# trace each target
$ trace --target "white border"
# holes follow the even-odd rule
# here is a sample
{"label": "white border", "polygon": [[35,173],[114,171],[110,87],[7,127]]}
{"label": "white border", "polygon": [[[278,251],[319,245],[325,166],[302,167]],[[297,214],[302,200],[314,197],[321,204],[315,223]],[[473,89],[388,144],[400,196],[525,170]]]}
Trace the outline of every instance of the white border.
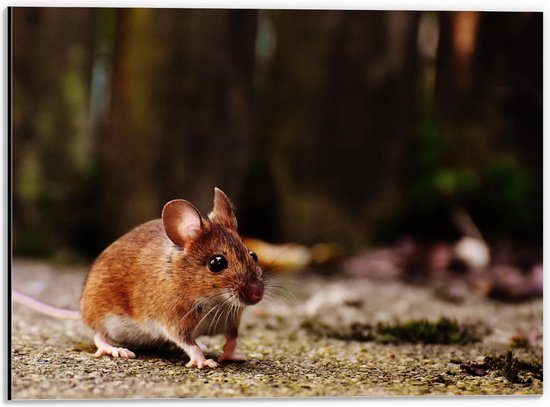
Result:
{"label": "white border", "polygon": [[[111,0],[55,0],[51,1],[39,0],[30,1],[18,0],[6,1],[2,0],[2,28],[0,33],[3,55],[1,69],[2,97],[0,101],[2,130],[3,137],[0,146],[2,185],[4,199],[0,200],[0,217],[3,221],[3,231],[0,235],[1,250],[0,259],[3,281],[6,281],[5,259],[7,240],[6,223],[7,205],[6,160],[7,156],[6,145],[6,101],[7,85],[6,78],[7,72],[6,19],[8,6],[20,6],[95,7],[216,8],[299,9],[356,9],[379,10],[473,10],[496,11],[547,11],[550,2],[542,0],[466,0],[424,1],[388,0],[383,1],[333,0],[187,0],[182,1],[168,0],[135,0],[131,1]],[[417,405],[447,403],[451,404],[464,403],[485,407],[495,405],[516,405],[520,404],[537,405],[548,404],[547,384],[544,388],[545,396],[539,398],[507,397],[444,397],[382,398],[338,399],[338,402],[353,405],[396,405],[404,402]],[[215,401],[184,400],[186,405],[237,404],[245,403],[249,404],[274,405],[281,403],[288,405],[311,405],[316,404],[331,405],[336,400],[317,398],[315,399],[268,399],[264,400],[248,399]],[[3,404],[6,399],[7,383],[6,370],[7,362],[6,345],[7,333],[1,337],[1,371],[0,375]],[[544,67],[547,67],[548,34],[546,12],[544,16]],[[548,164],[544,161],[544,202],[546,203]],[[544,136],[546,136],[548,110],[546,97],[544,97]],[[121,403],[113,401],[89,401],[84,404],[115,405]],[[547,222],[545,216],[544,229],[544,253],[548,254],[547,232]],[[5,301],[2,294],[2,322],[7,332]],[[548,366],[547,340],[545,338],[544,355],[544,366]],[[548,308],[545,300],[544,315],[544,327],[548,324]],[[138,401],[142,405],[156,405],[158,401]],[[544,96],[547,96],[547,78],[544,74]],[[544,142],[544,152],[546,153],[548,143]]]}
{"label": "white border", "polygon": [[281,9],[354,9],[377,10],[475,10],[524,11],[543,11],[547,6],[545,0],[525,0],[521,1],[515,0],[431,0],[388,0],[384,1],[376,0],[290,0],[185,0],[181,1],[171,0],[85,0],[80,1],[70,0],[14,0],[5,2],[6,6],[37,6],[44,7],[49,6],[72,7],[142,7],[165,8],[238,8]]}

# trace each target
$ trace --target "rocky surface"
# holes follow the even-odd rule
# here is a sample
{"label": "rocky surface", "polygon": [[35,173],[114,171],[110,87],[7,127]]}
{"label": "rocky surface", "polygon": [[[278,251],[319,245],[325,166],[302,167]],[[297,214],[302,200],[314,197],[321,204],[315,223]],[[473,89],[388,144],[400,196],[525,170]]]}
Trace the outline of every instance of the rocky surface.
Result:
{"label": "rocky surface", "polygon": [[[248,361],[241,363],[224,363],[217,369],[202,370],[185,367],[187,356],[177,354],[155,355],[138,354],[137,359],[128,360],[94,357],[93,332],[80,321],[60,320],[44,316],[17,304],[12,306],[12,394],[12,399],[173,398],[359,396],[508,394],[513,395],[542,395],[542,298],[511,304],[490,300],[473,294],[460,304],[443,301],[431,288],[409,285],[396,281],[374,281],[342,274],[337,277],[323,277],[309,271],[283,274],[278,281],[292,295],[279,295],[280,299],[263,302],[245,312],[241,328],[238,351],[248,356]],[[54,266],[46,263],[18,259],[13,262],[12,281],[13,287],[57,306],[76,309],[86,269]],[[460,326],[475,326],[481,340],[472,343],[426,344],[339,335],[351,326],[365,324],[376,330],[380,324],[394,324],[420,320],[435,321],[442,317],[450,318]],[[488,357],[503,359],[509,350],[513,351],[509,365],[478,370],[467,367],[485,366]],[[221,351],[222,337],[202,338],[213,358]],[[322,325],[323,330],[311,328]]]}

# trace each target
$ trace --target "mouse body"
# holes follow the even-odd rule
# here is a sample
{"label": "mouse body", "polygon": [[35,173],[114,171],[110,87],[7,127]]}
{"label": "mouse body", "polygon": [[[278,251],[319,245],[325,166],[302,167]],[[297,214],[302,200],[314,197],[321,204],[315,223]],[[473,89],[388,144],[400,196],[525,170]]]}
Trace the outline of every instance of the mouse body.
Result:
{"label": "mouse body", "polygon": [[84,284],[81,300],[81,314],[83,321],[95,331],[94,341],[98,349],[95,356],[107,355],[130,358],[135,357],[135,349],[175,346],[185,351],[190,358],[188,367],[217,367],[217,362],[204,356],[202,348],[196,340],[197,336],[224,334],[226,341],[219,360],[244,360],[235,351],[241,315],[245,306],[255,304],[262,299],[264,291],[263,273],[256,255],[245,246],[237,231],[237,222],[230,201],[222,191],[216,188],[213,211],[206,218],[187,200],[172,200],[164,206],[161,219],[153,220],[136,227],[104,250],[94,262]]}

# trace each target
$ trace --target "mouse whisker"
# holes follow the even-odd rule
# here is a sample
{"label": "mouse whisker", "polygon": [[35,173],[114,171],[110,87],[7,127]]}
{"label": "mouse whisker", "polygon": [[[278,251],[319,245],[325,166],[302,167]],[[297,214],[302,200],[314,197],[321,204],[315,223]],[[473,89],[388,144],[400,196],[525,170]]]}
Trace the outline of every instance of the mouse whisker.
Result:
{"label": "mouse whisker", "polygon": [[[216,304],[206,313],[203,316],[196,325],[196,327],[200,327],[201,323],[213,312],[216,311],[216,312],[218,311],[221,304]],[[210,330],[210,327],[209,328]]]}
{"label": "mouse whisker", "polygon": [[229,290],[223,290],[225,291],[221,292],[218,296],[220,300],[216,305],[217,309],[216,313],[215,313],[210,322],[210,324],[208,330],[210,331],[212,327],[216,327],[222,315],[224,314],[227,307],[228,299],[231,295],[231,291]]}
{"label": "mouse whisker", "polygon": [[198,301],[194,302],[190,309],[182,316],[180,318],[179,322],[182,323],[185,319],[188,316],[194,312],[198,311],[200,307],[206,304],[211,300],[216,297],[220,295],[218,294],[213,294],[215,295],[210,295],[200,299]]}
{"label": "mouse whisker", "polygon": [[212,330],[218,332],[220,331],[221,322],[223,321],[223,331],[227,331],[230,321],[235,319],[236,313],[233,309],[240,306],[236,300],[237,296],[232,290],[228,290],[223,293],[223,300],[220,304],[219,310],[215,314],[210,323],[208,330],[210,331]]}
{"label": "mouse whisker", "polygon": [[264,277],[264,284],[265,288],[264,299],[268,300],[281,299],[285,299],[293,304],[297,304],[298,302],[296,298],[287,288],[282,285],[282,279],[279,275],[269,274]]}
{"label": "mouse whisker", "polygon": [[284,302],[284,303],[288,302],[292,305],[296,305],[299,303],[297,299],[289,290],[284,287],[277,285],[272,285],[274,286],[267,287],[263,298],[264,303],[271,304],[279,303]]}
{"label": "mouse whisker", "polygon": [[230,320],[235,320],[239,311],[241,310],[241,307],[236,300],[236,294],[232,292],[230,299],[228,312],[226,314],[225,325],[225,329],[227,332],[227,327],[229,319]]}
{"label": "mouse whisker", "polygon": [[223,311],[224,302],[220,302],[216,307],[216,311],[214,315],[211,319],[208,327],[207,332],[211,332],[213,326],[214,331],[217,325],[213,322],[220,316]]}
{"label": "mouse whisker", "polygon": [[226,331],[227,330],[228,316],[230,315],[231,305],[232,307],[231,297],[231,293],[229,296],[224,299],[223,306],[223,310],[218,319],[216,322],[215,326],[218,326],[218,323],[221,322],[223,316],[225,316],[224,321],[224,329],[222,330]]}
{"label": "mouse whisker", "polygon": [[264,295],[265,300],[285,300],[289,302],[294,305],[298,304],[298,301],[294,295],[286,289],[282,287],[275,287],[268,290]]}
{"label": "mouse whisker", "polygon": [[209,331],[211,328],[213,323],[214,330],[216,330],[216,328],[222,317],[224,314],[226,317],[226,322],[225,329],[227,326],[227,321],[228,309],[232,304],[231,300],[232,294],[232,293],[228,291],[228,292],[224,293],[229,295],[225,295],[223,300],[220,304],[220,309],[212,319],[211,324],[210,322]]}
{"label": "mouse whisker", "polygon": [[242,313],[243,309],[243,308],[240,304],[236,303],[234,303],[233,306],[233,318],[236,319]]}
{"label": "mouse whisker", "polygon": [[197,302],[198,306],[193,308],[197,308],[204,304],[210,305],[213,301],[214,302],[213,306],[205,313],[196,325],[198,328],[200,325],[210,314],[218,309],[221,303],[211,300],[216,300],[219,298],[221,298],[223,293],[219,293],[217,294],[211,295],[207,297],[202,300]]}
{"label": "mouse whisker", "polygon": [[[227,309],[225,313],[224,328],[224,330],[226,333],[228,329],[227,329],[230,318],[234,316],[233,307],[234,309],[234,305],[231,301],[230,303],[229,301]],[[233,318],[232,318],[230,319],[235,319]]]}

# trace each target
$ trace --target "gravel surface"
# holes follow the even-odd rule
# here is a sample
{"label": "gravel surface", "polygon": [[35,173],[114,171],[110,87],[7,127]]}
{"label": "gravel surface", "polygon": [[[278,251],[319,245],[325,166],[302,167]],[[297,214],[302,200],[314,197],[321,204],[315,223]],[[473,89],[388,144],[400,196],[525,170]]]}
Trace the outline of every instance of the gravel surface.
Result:
{"label": "gravel surface", "polygon": [[[510,305],[473,295],[460,305],[440,300],[430,288],[409,285],[396,281],[371,281],[348,276],[325,277],[305,272],[283,274],[280,281],[295,298],[261,303],[245,312],[241,327],[238,351],[248,356],[248,362],[223,363],[218,369],[202,370],[184,367],[189,358],[179,354],[153,355],[138,354],[137,359],[128,360],[94,357],[93,332],[80,321],[60,320],[41,315],[18,304],[12,306],[12,399],[172,398],[362,396],[507,394],[514,395],[541,395],[543,387],[540,376],[524,370],[512,382],[502,369],[488,369],[483,376],[475,376],[460,367],[465,363],[484,363],[486,357],[502,357],[514,341],[524,346],[513,349],[514,366],[540,366],[542,362],[542,298]],[[423,319],[434,321],[442,317],[455,319],[460,326],[471,325],[480,329],[481,341],[471,344],[384,343],[376,340],[358,341],[350,338],[336,339],[338,333],[355,324],[395,323]],[[47,263],[16,259],[12,268],[12,287],[57,306],[77,309],[86,269],[55,266]],[[215,357],[221,350],[222,337],[202,338],[209,350],[207,356]],[[316,324],[329,328],[322,331],[310,328]]]}

